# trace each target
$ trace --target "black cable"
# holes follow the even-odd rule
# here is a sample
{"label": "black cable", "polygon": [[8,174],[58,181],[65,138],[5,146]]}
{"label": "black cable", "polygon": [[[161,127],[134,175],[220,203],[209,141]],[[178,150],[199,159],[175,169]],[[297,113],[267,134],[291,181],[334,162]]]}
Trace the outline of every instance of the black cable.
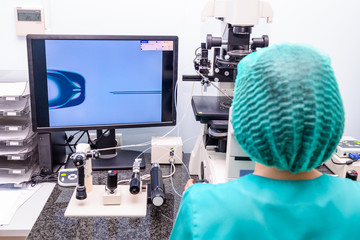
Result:
{"label": "black cable", "polygon": [[[41,170],[38,172],[31,175],[30,180],[19,183],[21,184],[28,184],[30,183],[32,187],[40,183],[47,182],[57,182],[58,180],[58,173],[61,168],[64,164],[61,164],[58,169],[51,174],[44,174],[42,170]],[[76,146],[85,133],[87,133],[87,134],[90,139],[88,131],[78,131],[77,132],[71,135],[65,139],[66,143],[65,146],[68,146],[73,153],[74,151],[71,146]],[[80,133],[81,132],[83,132],[82,133],[78,139],[76,140],[75,144],[70,144],[70,143],[74,138],[76,135]]]}
{"label": "black cable", "polygon": [[99,139],[98,137],[96,141],[100,141],[102,139],[100,138],[104,138],[102,137],[110,131],[108,128],[107,130],[102,133],[99,137]]}
{"label": "black cable", "polygon": [[[195,59],[196,60],[198,56],[197,52],[200,48],[201,50],[201,47],[198,47],[195,51],[195,57],[193,61],[193,63],[195,63]],[[200,54],[199,53],[199,55],[200,55]]]}
{"label": "black cable", "polygon": [[69,144],[71,143],[71,142],[77,134],[81,132],[82,131],[78,131],[76,132],[68,137],[67,136],[65,140],[66,142],[66,146],[68,146],[72,153],[74,152],[73,148],[70,146],[76,146],[74,145]]}
{"label": "black cable", "polygon": [[96,139],[95,143],[91,141],[89,133],[88,134],[88,143],[90,144],[91,148],[95,148],[96,149],[98,148],[97,144],[110,130],[111,129],[107,129],[105,132],[101,133],[101,135]]}
{"label": "black cable", "polygon": [[92,149],[95,145],[93,141],[92,142],[89,132],[90,131],[86,131],[88,139],[88,142],[90,145]]}
{"label": "black cable", "polygon": [[66,146],[68,146],[71,152],[74,153],[74,151],[72,147],[69,142],[65,142],[67,143]]}
{"label": "black cable", "polygon": [[[88,143],[90,144],[91,148],[97,148],[96,143],[94,143],[91,139],[89,131],[85,130],[87,131],[78,131],[70,136],[66,138],[66,146],[68,146],[73,154],[75,152],[73,148],[71,147],[75,147],[76,149],[76,146],[82,137],[86,134],[88,139]],[[78,138],[74,144],[70,144],[73,140],[76,135],[80,133],[81,132],[83,133]],[[106,130],[106,131],[102,133],[96,141],[99,141],[108,131],[109,133],[109,129]]]}
{"label": "black cable", "polygon": [[87,131],[83,131],[81,135],[77,140],[74,145],[76,146],[85,133]]}
{"label": "black cable", "polygon": [[344,163],[335,162],[331,157],[332,164],[333,163],[336,165],[349,165],[357,161],[359,159],[354,159],[348,160]]}
{"label": "black cable", "polygon": [[32,176],[32,178],[27,182],[31,183],[32,188],[33,187],[38,184],[40,183],[47,182],[57,182],[58,179],[57,174],[52,174],[44,176],[43,176],[40,174]]}
{"label": "black cable", "polygon": [[30,180],[19,183],[22,184],[28,184],[30,183],[32,187],[40,183],[47,182],[57,182],[58,180],[58,173],[61,168],[64,164],[61,164],[58,169],[51,174],[49,174],[47,175],[42,173],[42,170],[40,170],[40,172],[35,173],[31,175]]}

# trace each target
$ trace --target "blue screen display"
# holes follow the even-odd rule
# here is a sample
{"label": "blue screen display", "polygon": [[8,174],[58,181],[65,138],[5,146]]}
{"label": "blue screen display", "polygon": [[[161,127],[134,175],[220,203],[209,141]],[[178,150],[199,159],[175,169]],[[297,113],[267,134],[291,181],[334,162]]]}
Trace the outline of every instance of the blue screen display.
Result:
{"label": "blue screen display", "polygon": [[121,41],[107,40],[98,41],[94,40],[45,40],[48,100],[49,104],[49,127],[96,125],[161,122],[162,100],[162,70],[163,58],[162,51],[156,50],[141,50],[141,40],[125,40]]}

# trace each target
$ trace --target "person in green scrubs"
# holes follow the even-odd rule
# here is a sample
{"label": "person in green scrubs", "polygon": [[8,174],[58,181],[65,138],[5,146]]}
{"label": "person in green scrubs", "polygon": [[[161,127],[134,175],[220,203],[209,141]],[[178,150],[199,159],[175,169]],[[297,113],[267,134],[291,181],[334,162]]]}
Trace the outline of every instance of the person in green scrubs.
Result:
{"label": "person in green scrubs", "polygon": [[254,173],[223,184],[193,184],[193,180],[188,181],[171,234],[170,239],[207,239],[253,239],[293,240],[324,239],[328,240],[351,239],[359,239],[358,226],[360,222],[360,182],[320,173],[315,168],[330,158],[343,134],[344,122],[344,108],[334,73],[328,56],[320,50],[308,45],[284,43],[264,48],[250,54],[239,62],[232,106],[232,122],[236,139],[243,149],[255,163]]}

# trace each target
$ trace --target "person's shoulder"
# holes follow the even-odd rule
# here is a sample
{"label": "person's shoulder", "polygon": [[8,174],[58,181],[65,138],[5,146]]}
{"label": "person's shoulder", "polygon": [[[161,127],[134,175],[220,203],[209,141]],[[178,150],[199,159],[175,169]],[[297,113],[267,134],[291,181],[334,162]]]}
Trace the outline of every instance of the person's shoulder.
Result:
{"label": "person's shoulder", "polygon": [[216,191],[218,185],[217,184],[205,183],[196,183],[188,187],[184,194],[184,199],[187,195],[188,196],[192,198],[197,198],[195,199],[206,197],[212,194]]}
{"label": "person's shoulder", "polygon": [[325,173],[321,176],[325,179],[323,180],[329,181],[340,184],[354,184],[356,187],[356,185],[360,186],[360,182],[355,181],[348,178],[345,178],[339,177],[335,175],[325,174]]}
{"label": "person's shoulder", "polygon": [[185,191],[185,195],[190,195],[191,199],[193,197],[197,199],[202,198],[206,198],[212,195],[216,195],[220,192],[223,193],[227,191],[228,190],[233,192],[234,188],[238,188],[243,185],[247,182],[251,182],[251,180],[249,180],[249,176],[245,176],[238,179],[229,181],[225,183],[218,184],[204,183],[196,183],[192,185]]}
{"label": "person's shoulder", "polygon": [[336,176],[325,174],[323,176],[324,181],[326,181],[333,185],[335,185],[340,188],[344,190],[346,190],[350,189],[359,193],[360,195],[360,182],[352,180],[348,178],[343,178]]}

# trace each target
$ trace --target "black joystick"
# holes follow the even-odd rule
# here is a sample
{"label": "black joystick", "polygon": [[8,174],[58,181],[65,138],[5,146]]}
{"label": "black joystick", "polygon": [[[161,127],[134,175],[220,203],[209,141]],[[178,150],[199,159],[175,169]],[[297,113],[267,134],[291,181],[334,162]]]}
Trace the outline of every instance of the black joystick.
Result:
{"label": "black joystick", "polygon": [[87,157],[82,154],[77,154],[74,159],[74,165],[77,167],[78,171],[78,183],[76,191],[76,199],[81,200],[83,200],[87,198],[86,189],[84,182],[85,182],[85,171],[84,166],[86,158]]}
{"label": "black joystick", "polygon": [[106,187],[107,189],[110,193],[114,193],[117,187],[117,183],[118,175],[117,171],[113,170],[109,170],[108,172],[107,183]]}

